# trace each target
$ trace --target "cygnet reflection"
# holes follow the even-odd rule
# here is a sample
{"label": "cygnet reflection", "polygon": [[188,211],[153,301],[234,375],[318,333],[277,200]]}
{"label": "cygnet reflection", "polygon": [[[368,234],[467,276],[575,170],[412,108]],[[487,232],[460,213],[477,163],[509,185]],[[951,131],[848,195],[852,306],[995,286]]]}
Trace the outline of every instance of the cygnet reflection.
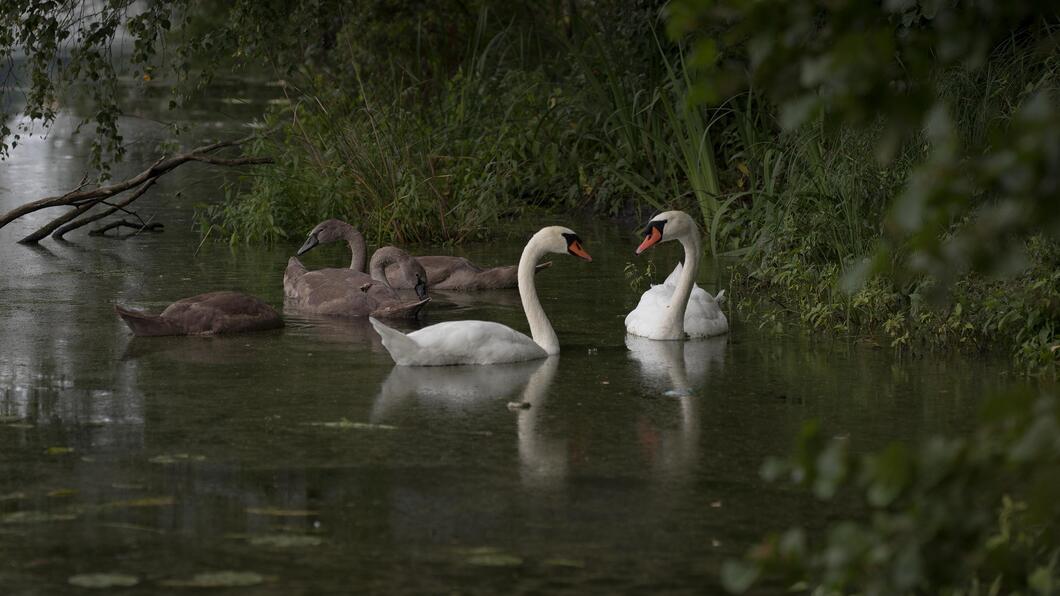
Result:
{"label": "cygnet reflection", "polygon": [[699,457],[700,412],[703,389],[710,375],[720,372],[724,364],[726,340],[725,336],[691,341],[659,341],[628,335],[625,342],[631,357],[639,366],[640,375],[648,387],[662,395],[662,399],[675,399],[680,419],[677,427],[662,425],[650,429],[646,428],[641,432],[654,435],[654,439],[645,442],[652,446],[652,457],[655,467],[666,477],[675,478],[686,477]]}

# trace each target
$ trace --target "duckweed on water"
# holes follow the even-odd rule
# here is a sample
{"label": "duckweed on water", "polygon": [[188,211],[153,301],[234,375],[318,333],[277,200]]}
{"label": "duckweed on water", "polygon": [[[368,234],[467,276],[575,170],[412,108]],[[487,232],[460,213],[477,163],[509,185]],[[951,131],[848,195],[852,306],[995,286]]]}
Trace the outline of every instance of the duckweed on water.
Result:
{"label": "duckweed on water", "polygon": [[280,517],[307,517],[320,515],[318,511],[310,510],[301,510],[274,508],[266,508],[252,507],[245,510],[247,514]]}
{"label": "duckweed on water", "polygon": [[269,534],[250,538],[248,542],[254,546],[281,548],[292,548],[318,546],[323,543],[322,539],[316,536],[296,534]]}
{"label": "duckweed on water", "polygon": [[265,578],[256,572],[224,570],[226,571],[206,572],[197,574],[187,579],[164,580],[159,582],[160,586],[171,587],[211,588],[230,587],[243,587],[261,584]]}
{"label": "duckweed on water", "polygon": [[94,573],[90,574],[82,574],[71,576],[68,580],[69,584],[77,587],[93,589],[103,589],[115,587],[129,587],[137,585],[140,580],[135,576],[117,573]]}
{"label": "duckweed on water", "polygon": [[23,524],[42,523],[64,521],[70,521],[76,519],[78,515],[71,513],[54,513],[30,510],[28,511],[20,511],[7,514],[0,517],[0,522],[7,524]]}
{"label": "duckweed on water", "polygon": [[397,430],[398,427],[384,424],[375,424],[351,421],[342,417],[339,421],[329,422],[316,422],[302,423],[306,426],[315,426],[327,428],[340,429],[369,430]]}

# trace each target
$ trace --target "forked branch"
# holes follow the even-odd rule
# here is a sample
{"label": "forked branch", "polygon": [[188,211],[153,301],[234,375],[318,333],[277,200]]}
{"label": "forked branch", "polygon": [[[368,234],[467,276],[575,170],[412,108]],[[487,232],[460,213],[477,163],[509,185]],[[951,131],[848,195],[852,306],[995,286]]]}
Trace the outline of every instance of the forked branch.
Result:
{"label": "forked branch", "polygon": [[[241,145],[259,136],[255,134],[240,139],[209,144],[169,157],[161,158],[139,174],[116,183],[85,190],[83,182],[78,188],[59,196],[48,197],[22,205],[0,216],[0,228],[25,215],[43,209],[61,206],[75,207],[19,241],[21,243],[36,243],[54,231],[58,237],[91,221],[84,219],[70,223],[96,205],[125,191],[141,187],[137,193],[120,203],[121,208],[140,197],[155,180],[183,164],[193,161],[224,166],[259,165],[273,163],[272,157],[256,157],[222,158],[210,154],[220,149]],[[115,212],[111,209],[108,214]]]}

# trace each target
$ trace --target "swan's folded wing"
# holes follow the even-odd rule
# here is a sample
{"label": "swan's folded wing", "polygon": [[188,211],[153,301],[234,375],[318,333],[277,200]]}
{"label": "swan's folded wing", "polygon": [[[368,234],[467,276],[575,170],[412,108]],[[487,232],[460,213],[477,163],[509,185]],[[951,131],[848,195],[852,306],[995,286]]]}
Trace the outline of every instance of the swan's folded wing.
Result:
{"label": "swan's folded wing", "polygon": [[502,324],[485,321],[453,321],[433,325],[409,334],[409,339],[414,340],[420,349],[416,365],[426,365],[487,364],[530,360],[547,356],[542,348],[530,338]]}

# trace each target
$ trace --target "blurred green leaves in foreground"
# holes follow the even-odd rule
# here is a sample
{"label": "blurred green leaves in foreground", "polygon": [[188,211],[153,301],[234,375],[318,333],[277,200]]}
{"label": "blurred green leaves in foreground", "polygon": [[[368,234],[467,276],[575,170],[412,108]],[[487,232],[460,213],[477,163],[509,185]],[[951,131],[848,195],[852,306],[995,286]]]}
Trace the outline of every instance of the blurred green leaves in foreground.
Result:
{"label": "blurred green leaves in foreground", "polygon": [[[821,2],[813,0],[682,0],[670,5],[669,31],[676,38],[691,36],[691,63],[699,68],[694,96],[713,103],[749,88],[776,104],[781,125],[790,130],[817,120],[828,130],[882,124],[885,130],[877,146],[877,159],[889,162],[905,143],[926,143],[929,157],[915,169],[891,211],[873,271],[883,271],[891,256],[899,259],[896,276],[927,273],[946,283],[970,267],[987,272],[1012,272],[1021,262],[1022,239],[1039,232],[1060,237],[1060,112],[1056,85],[1060,16],[1031,0],[999,2],[944,2],[936,0],[888,0],[881,2]],[[1005,82],[996,77],[999,55],[1022,63],[1003,65],[1009,76],[1033,74],[1016,95],[1002,94]],[[984,92],[977,105],[966,105],[954,72]]]}
{"label": "blurred green leaves in foreground", "polygon": [[818,499],[870,512],[863,518],[832,523],[817,542],[801,527],[768,537],[742,560],[726,562],[721,579],[729,591],[742,592],[764,577],[821,594],[857,593],[864,594],[1053,594],[1060,589],[1060,409],[1055,393],[1024,389],[995,396],[984,405],[980,427],[970,437],[929,439],[916,449],[897,442],[874,454],[852,455],[846,439],[828,439],[818,424],[805,425],[794,456],[785,460],[769,460],[761,471],[767,481],[787,480],[814,493]]}
{"label": "blurred green leaves in foreground", "polygon": [[[877,247],[856,267],[831,262],[832,272],[842,266],[846,291],[860,293],[849,306],[874,303],[865,292],[876,292],[889,302],[904,296],[881,288],[880,276],[889,277],[911,299],[947,291],[966,296],[969,276],[986,275],[1005,280],[1027,268],[1026,249],[1047,254],[1026,298],[1036,307],[1019,311],[1040,341],[1023,342],[1054,371],[1059,352],[1056,259],[1048,256],[1060,235],[1060,96],[1058,90],[1060,15],[1036,2],[945,2],[933,0],[885,0],[881,2],[828,2],[809,0],[677,0],[668,6],[670,35],[689,44],[688,63],[696,68],[694,99],[717,105],[745,90],[773,104],[781,127],[793,134],[809,126],[836,140],[856,129],[875,132],[875,160],[881,164],[919,154],[886,210]],[[967,438],[929,438],[916,448],[895,443],[876,453],[853,455],[845,440],[832,440],[815,424],[806,425],[793,458],[768,462],[762,470],[767,480],[786,478],[845,512],[823,529],[795,528],[767,538],[743,559],[726,563],[721,580],[731,592],[769,586],[817,594],[1052,594],[1060,591],[1060,406],[1053,386],[1041,385],[996,396],[986,403],[979,428]],[[796,310],[811,313],[840,304],[818,288],[827,275],[808,275],[797,265],[767,258],[760,288],[798,278],[806,280],[808,302]],[[1000,284],[979,304],[998,306],[1006,297]],[[816,313],[817,318],[844,326],[855,318]],[[806,242],[793,242],[800,248],[776,252],[801,257]],[[958,336],[975,327],[959,320],[953,327]],[[961,318],[960,300],[947,316]],[[796,212],[788,222],[813,221]],[[902,329],[902,320],[885,324]]]}

